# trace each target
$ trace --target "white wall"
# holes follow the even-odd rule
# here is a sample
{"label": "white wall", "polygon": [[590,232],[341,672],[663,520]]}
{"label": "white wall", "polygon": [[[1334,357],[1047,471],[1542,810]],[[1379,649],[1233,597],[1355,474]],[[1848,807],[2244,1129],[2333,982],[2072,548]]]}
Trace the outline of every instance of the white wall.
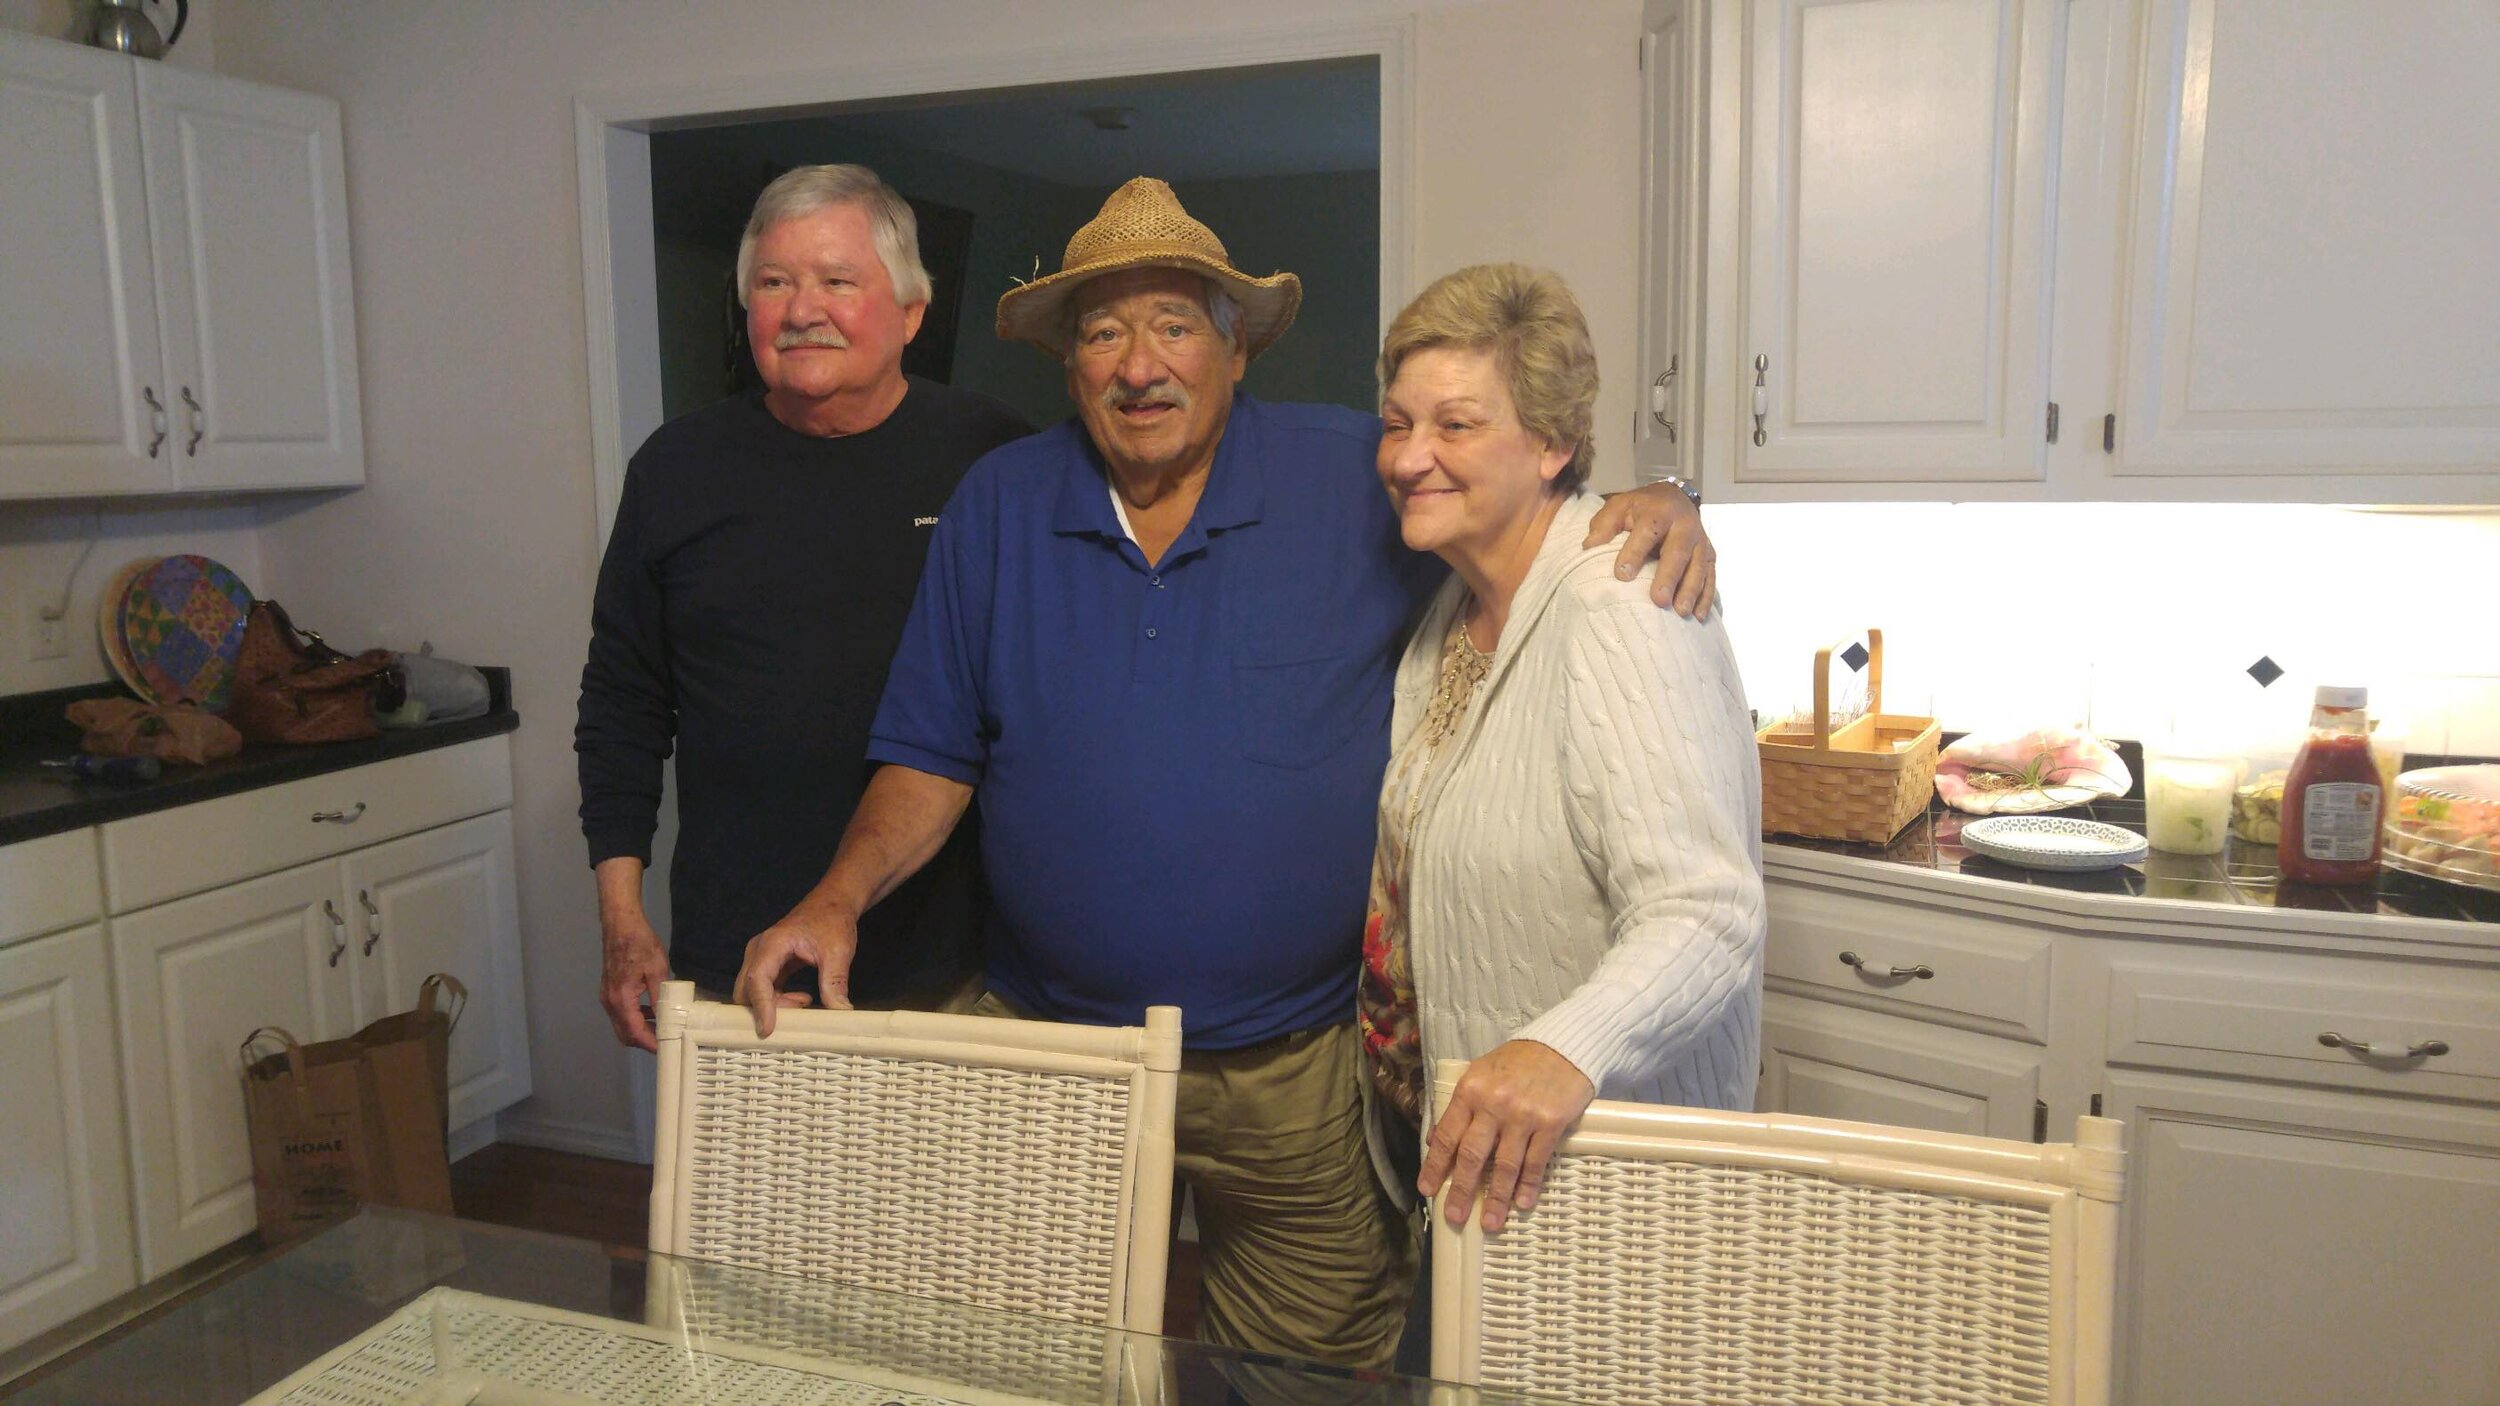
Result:
{"label": "white wall", "polygon": [[[298,0],[218,0],[217,59],[224,72],[333,95],[343,104],[370,483],[361,493],[274,509],[262,537],[266,571],[280,591],[332,603],[339,636],[383,641],[424,633],[456,657],[512,664],[523,729],[515,739],[517,836],[537,1095],[510,1129],[532,1139],[614,1149],[628,1126],[627,1070],[595,1005],[599,943],[577,827],[570,732],[596,555],[571,100],[585,90],[682,85],[961,52],[1068,46],[1098,35],[1187,40],[1220,31],[1419,10],[1413,270],[1421,278],[1486,258],[1533,257],[1560,270],[1583,294],[1608,364],[1627,364],[1632,354],[1639,145],[1638,0],[1412,5],[1379,0],[1281,0],[1253,8],[1211,0],[972,0],[946,5],[790,0],[623,0],[593,8],[534,0],[438,0],[429,4],[313,4]],[[1601,423],[1627,424],[1630,401],[1617,389],[1600,406]]]}
{"label": "white wall", "polygon": [[[104,682],[114,677],[101,649],[98,621],[102,592],[121,567],[141,557],[195,552],[231,567],[256,594],[275,595],[260,554],[257,510],[246,504],[200,507],[82,504],[0,505],[0,695]],[[24,646],[24,602],[58,603],[66,589],[69,654],[60,660],[29,661]],[[306,611],[303,623],[316,628],[323,618]]]}
{"label": "white wall", "polygon": [[[2301,727],[2315,683],[2365,684],[2377,710],[2409,728],[2411,751],[2500,755],[2500,630],[2492,623],[2493,561],[2500,558],[2500,511],[2460,514],[2354,510],[2311,505],[1749,504],[1706,507],[1750,702],[1767,718],[1810,709],[1813,650],[1874,625],[1886,631],[1886,711],[1938,715],[1949,729],[1993,729],[2083,723],[2106,736],[2141,739],[2178,727],[2199,733],[2257,727],[2279,734]],[[2262,654],[2288,672],[2261,691],[2243,671]]]}

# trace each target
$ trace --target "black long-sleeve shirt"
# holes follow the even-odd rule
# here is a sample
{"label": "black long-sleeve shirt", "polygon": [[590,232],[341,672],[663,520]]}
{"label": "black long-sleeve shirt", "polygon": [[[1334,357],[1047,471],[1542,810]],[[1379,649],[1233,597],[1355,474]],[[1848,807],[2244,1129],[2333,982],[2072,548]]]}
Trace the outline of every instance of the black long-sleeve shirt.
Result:
{"label": "black long-sleeve shirt", "polygon": [[[973,460],[1032,428],[1006,406],[987,397],[914,378],[897,410],[873,430],[831,439],[801,435],[772,418],[759,391],[734,397],[661,426],[632,459],[598,580],[576,731],[583,827],[592,864],[628,854],[648,862],[665,761],[675,747],[680,828],[671,873],[671,962],[677,976],[726,991],[736,976],[747,940],[780,917],[822,877],[867,781],[866,739],[942,507]],[[978,866],[969,815],[943,853],[863,919],[850,990],[861,1005],[923,999],[977,966]]]}

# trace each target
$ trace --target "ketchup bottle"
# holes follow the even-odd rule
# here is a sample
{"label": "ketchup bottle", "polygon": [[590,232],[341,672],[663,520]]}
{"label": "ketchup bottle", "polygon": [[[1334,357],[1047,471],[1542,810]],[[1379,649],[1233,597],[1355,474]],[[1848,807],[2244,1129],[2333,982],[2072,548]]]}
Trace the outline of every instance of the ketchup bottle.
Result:
{"label": "ketchup bottle", "polygon": [[2287,776],[2282,797],[2278,864],[2283,880],[2327,885],[2359,885],[2375,882],[2380,866],[2381,821],[2386,807],[2379,773],[2370,749],[2365,713],[2368,692],[2362,688],[2321,686],[2316,689],[2308,734]]}

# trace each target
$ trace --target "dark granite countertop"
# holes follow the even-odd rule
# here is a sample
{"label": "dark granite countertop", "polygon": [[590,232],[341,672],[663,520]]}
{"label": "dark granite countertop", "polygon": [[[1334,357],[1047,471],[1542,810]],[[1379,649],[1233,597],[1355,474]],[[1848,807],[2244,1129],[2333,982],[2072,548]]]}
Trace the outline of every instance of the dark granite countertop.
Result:
{"label": "dark granite countertop", "polygon": [[514,731],[520,722],[510,703],[510,671],[488,667],[491,698],[488,712],[481,717],[384,732],[373,739],[313,746],[248,746],[239,755],[200,767],[168,765],[155,782],[113,785],[72,781],[39,763],[68,757],[79,751],[80,732],[61,715],[69,703],[85,698],[125,696],[117,686],[103,684],[0,698],[0,846]]}
{"label": "dark granite countertop", "polygon": [[[2096,871],[2073,872],[2027,869],[1974,853],[1958,843],[1963,824],[1981,818],[1952,811],[1938,801],[1888,843],[1878,845],[1787,836],[1770,836],[1768,845],[1840,854],[1922,869],[2080,893],[2176,900],[2220,905],[2500,923],[2500,896],[2385,869],[2373,887],[2329,887],[2282,880],[2273,847],[2230,839],[2223,854],[2195,858],[2154,850],[2137,864]],[[2145,810],[2140,794],[2051,813],[2094,820],[2145,833]],[[2421,765],[2448,760],[2424,758]]]}

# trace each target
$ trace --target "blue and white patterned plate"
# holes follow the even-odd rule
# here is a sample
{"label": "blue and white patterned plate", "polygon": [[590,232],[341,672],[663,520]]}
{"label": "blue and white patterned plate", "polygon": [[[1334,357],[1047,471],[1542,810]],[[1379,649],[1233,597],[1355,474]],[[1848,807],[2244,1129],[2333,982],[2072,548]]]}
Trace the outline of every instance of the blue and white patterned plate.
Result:
{"label": "blue and white patterned plate", "polygon": [[2117,826],[2069,817],[2037,815],[1989,817],[1961,827],[1959,842],[1974,852],[2005,862],[2029,868],[2074,871],[2098,870],[2143,861],[2149,849],[2145,837]]}

